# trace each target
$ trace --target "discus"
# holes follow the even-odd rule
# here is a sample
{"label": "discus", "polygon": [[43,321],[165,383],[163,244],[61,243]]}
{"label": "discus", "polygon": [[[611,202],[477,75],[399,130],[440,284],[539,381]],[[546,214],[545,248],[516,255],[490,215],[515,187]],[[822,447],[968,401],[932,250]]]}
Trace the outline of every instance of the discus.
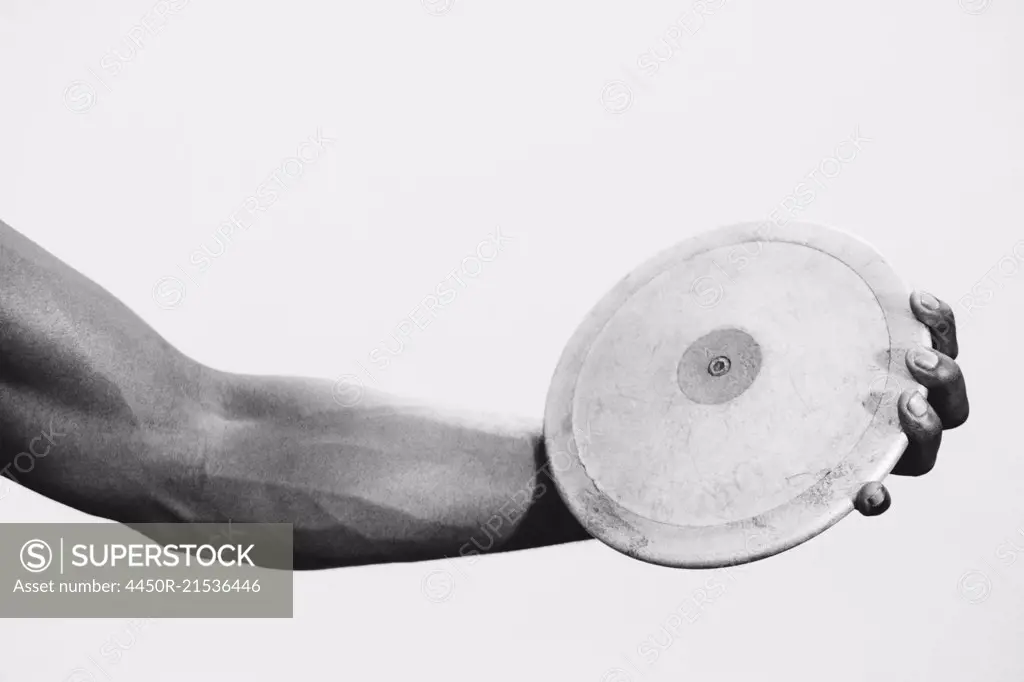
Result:
{"label": "discus", "polygon": [[620,552],[646,562],[673,567],[710,568],[747,563],[785,551],[825,531],[851,511],[860,487],[884,479],[909,444],[898,418],[898,396],[909,387],[928,393],[907,371],[906,353],[920,346],[931,347],[929,330],[915,318],[909,304],[910,289],[871,245],[844,232],[810,223],[743,223],[703,233],[664,251],[629,273],[591,309],[568,343],[553,374],[545,409],[545,436],[551,476],[568,508],[592,535]]}

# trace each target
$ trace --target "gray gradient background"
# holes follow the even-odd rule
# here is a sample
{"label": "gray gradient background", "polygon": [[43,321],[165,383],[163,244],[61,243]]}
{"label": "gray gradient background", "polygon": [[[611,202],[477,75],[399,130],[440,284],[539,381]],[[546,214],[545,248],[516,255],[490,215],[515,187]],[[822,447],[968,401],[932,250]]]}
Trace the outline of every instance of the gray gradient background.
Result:
{"label": "gray gradient background", "polygon": [[[1007,558],[1007,541],[1024,548],[1024,459],[1017,434],[1024,275],[993,272],[1023,238],[1021,189],[1024,184],[1024,8],[1008,0],[829,3],[728,1],[651,77],[635,66],[691,7],[688,2],[432,2],[188,2],[111,78],[99,63],[154,6],[149,0],[111,0],[100,10],[49,0],[0,0],[2,219],[106,287],[184,351],[223,370],[335,377],[358,372],[358,364],[499,225],[512,240],[375,379],[384,388],[453,405],[540,419],[550,375],[564,344],[588,308],[622,275],[657,251],[703,229],[765,217],[856,128],[871,141],[798,217],[851,230],[875,244],[909,281],[955,303],[990,275],[997,280],[988,304],[961,314],[962,361],[974,409],[967,426],[947,435],[936,470],[923,479],[889,479],[894,506],[880,519],[853,517],[790,553],[717,575],[644,566],[595,543],[484,558],[473,565],[437,562],[300,574],[295,581],[295,618],[290,621],[157,621],[146,626],[115,664],[100,653],[112,635],[129,642],[125,620],[0,621],[0,681],[61,681],[85,665],[95,680],[619,680],[746,679],[770,670],[791,680],[1024,680],[1024,560]],[[336,140],[246,235],[242,233],[171,311],[157,306],[153,287],[211,238],[216,227],[317,128]],[[85,521],[88,517],[18,488],[0,500],[0,522]],[[681,613],[691,614],[652,665],[637,649]],[[686,599],[703,588],[717,597],[697,612]]]}

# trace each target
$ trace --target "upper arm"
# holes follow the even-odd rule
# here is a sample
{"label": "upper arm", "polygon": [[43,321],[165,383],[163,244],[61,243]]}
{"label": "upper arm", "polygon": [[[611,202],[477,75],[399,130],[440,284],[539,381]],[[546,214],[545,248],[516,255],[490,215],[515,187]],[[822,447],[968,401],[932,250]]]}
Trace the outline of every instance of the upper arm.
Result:
{"label": "upper arm", "polygon": [[[109,505],[138,505],[146,487],[165,474],[160,465],[182,468],[199,454],[186,437],[189,423],[203,399],[205,369],[176,350],[106,290],[8,226],[0,222],[0,469],[27,487],[91,513],[110,515]],[[52,455],[13,462],[42,430],[51,428],[64,436]],[[175,444],[168,448],[153,448],[159,441]]]}

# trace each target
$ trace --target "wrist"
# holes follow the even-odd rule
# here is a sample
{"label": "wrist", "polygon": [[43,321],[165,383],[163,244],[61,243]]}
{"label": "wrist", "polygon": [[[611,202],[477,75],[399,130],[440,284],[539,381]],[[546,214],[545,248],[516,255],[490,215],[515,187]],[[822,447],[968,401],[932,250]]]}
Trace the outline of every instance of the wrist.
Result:
{"label": "wrist", "polygon": [[511,550],[540,547],[592,539],[591,535],[580,523],[564,502],[550,473],[551,462],[546,450],[545,439],[539,435],[536,439],[534,454],[536,464],[533,497],[526,513],[504,549]]}

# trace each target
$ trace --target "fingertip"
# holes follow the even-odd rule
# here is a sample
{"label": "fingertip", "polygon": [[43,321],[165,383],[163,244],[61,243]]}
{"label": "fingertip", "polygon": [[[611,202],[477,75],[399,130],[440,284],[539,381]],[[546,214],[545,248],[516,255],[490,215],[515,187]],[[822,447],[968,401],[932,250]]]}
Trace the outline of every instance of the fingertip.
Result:
{"label": "fingertip", "polygon": [[933,408],[922,391],[918,389],[908,389],[901,397],[899,401],[899,413],[902,424],[905,429],[918,439],[931,435],[935,431],[941,431],[941,424]]}
{"label": "fingertip", "polygon": [[941,308],[941,304],[938,298],[926,291],[917,290],[912,293],[911,298],[912,307],[916,307],[919,310],[931,313],[939,313]]}
{"label": "fingertip", "polygon": [[929,329],[933,347],[951,357],[955,359],[958,353],[955,314],[950,305],[928,292],[919,290],[912,292],[910,298],[910,307],[915,317]]}
{"label": "fingertip", "polygon": [[922,345],[907,351],[905,360],[907,368],[918,382],[924,384],[921,379],[937,372],[943,364],[942,351]]}
{"label": "fingertip", "polygon": [[854,506],[863,516],[876,516],[885,512],[891,504],[891,495],[885,486],[879,482],[870,482],[861,487],[855,499]]}
{"label": "fingertip", "polygon": [[927,419],[930,408],[929,404],[923,393],[918,390],[910,390],[905,400],[905,410],[911,418],[919,422],[923,422]]}
{"label": "fingertip", "polygon": [[[899,416],[902,428],[909,441],[907,449],[892,471],[895,475],[918,476],[928,473],[936,464],[938,450],[941,444],[943,425],[932,405],[925,400],[923,395],[918,390],[910,390],[902,395],[899,404]],[[919,399],[925,402],[926,408],[924,415],[920,416],[914,412],[920,412]]]}

